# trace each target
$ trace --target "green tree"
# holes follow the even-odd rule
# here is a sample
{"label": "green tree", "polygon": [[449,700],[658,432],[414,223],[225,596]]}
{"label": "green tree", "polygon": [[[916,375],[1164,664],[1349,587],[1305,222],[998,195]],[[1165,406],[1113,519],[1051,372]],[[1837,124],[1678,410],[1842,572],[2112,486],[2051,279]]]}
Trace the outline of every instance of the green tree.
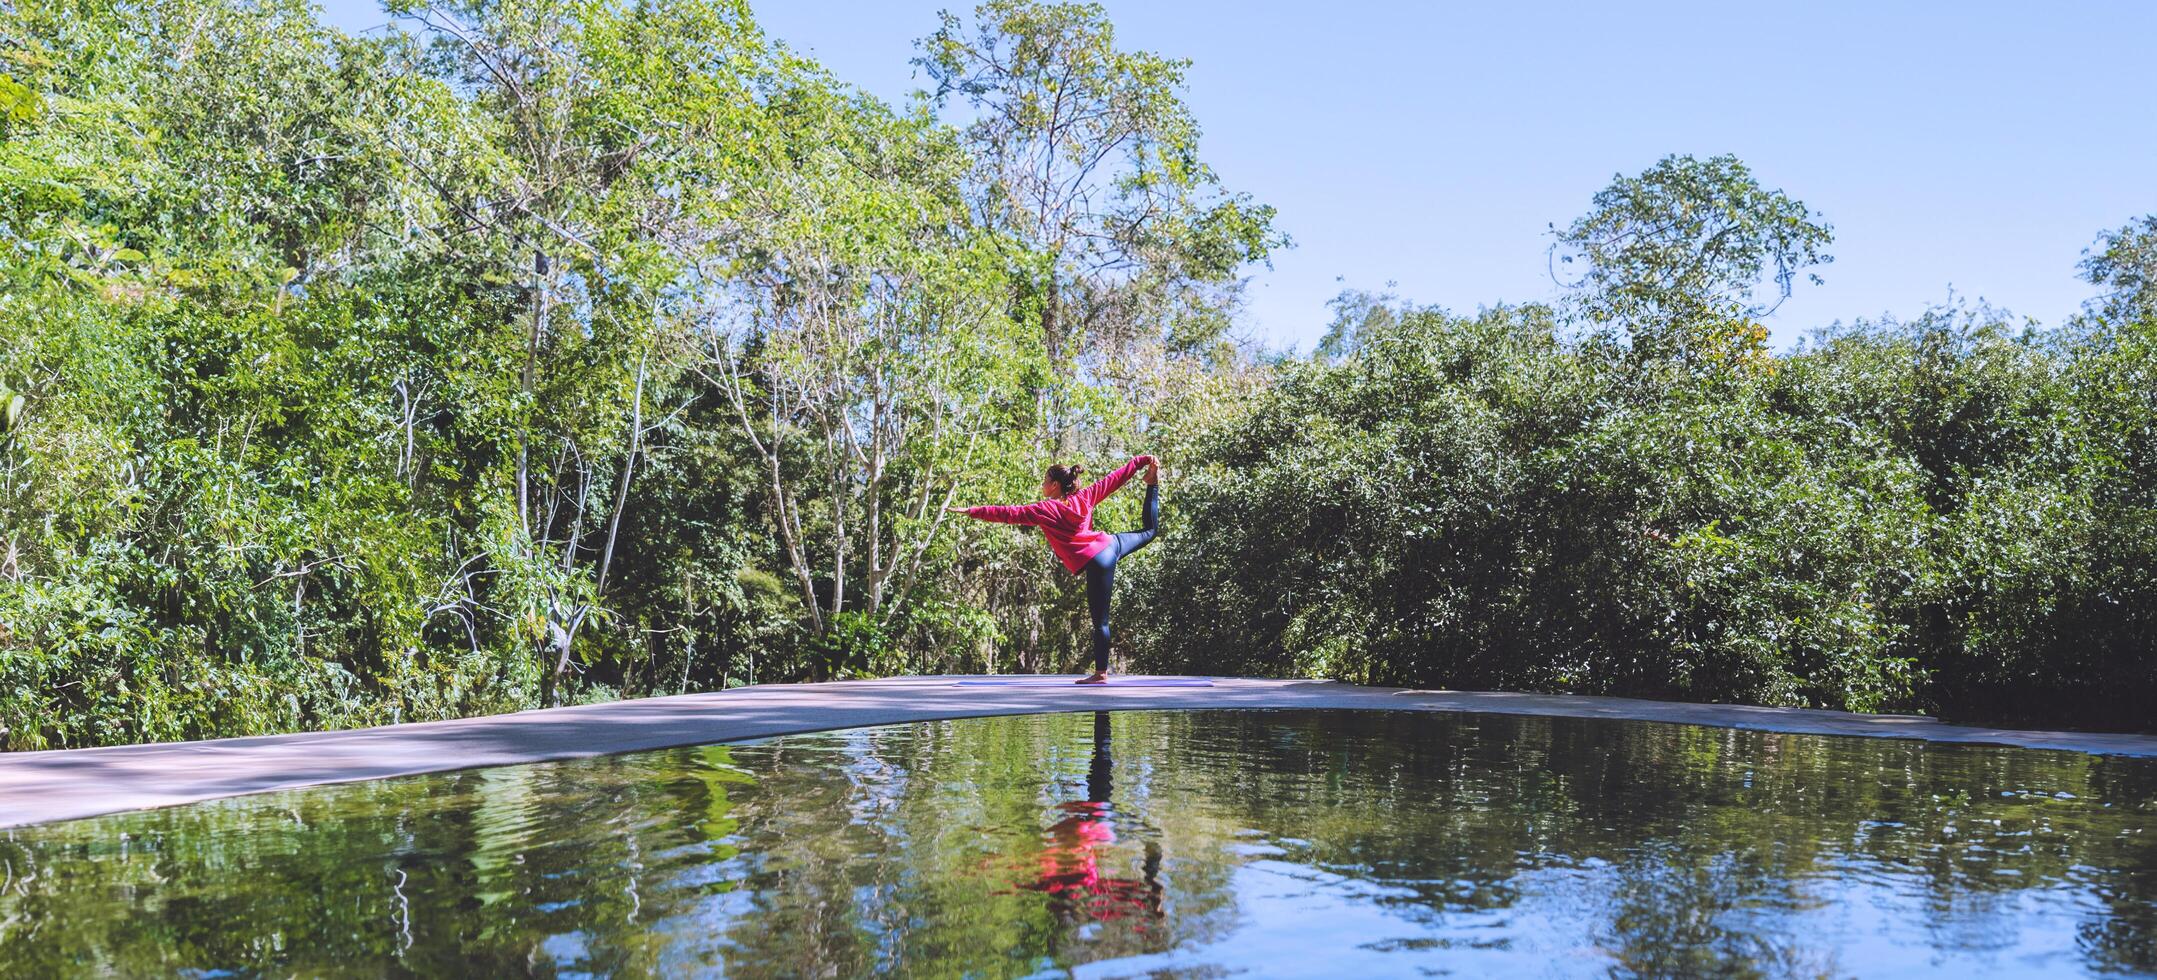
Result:
{"label": "green tree", "polygon": [[753,179],[762,114],[745,70],[763,58],[761,39],[742,4],[684,1],[659,4],[399,3],[390,8],[420,25],[431,39],[431,69],[472,94],[447,108],[453,116],[416,134],[435,141],[406,151],[418,172],[464,220],[441,244],[482,258],[495,278],[521,286],[518,365],[499,417],[510,445],[512,501],[494,501],[479,532],[497,601],[517,611],[521,630],[548,665],[541,678],[549,693],[576,656],[576,638],[593,616],[606,616],[608,579],[646,441],[689,394],[677,383],[690,364],[689,307],[676,287],[686,262],[701,257],[714,205]]}
{"label": "green tree", "polygon": [[[1619,175],[1593,198],[1594,209],[1562,230],[1552,228],[1554,262],[1581,268],[1571,278],[1582,311],[1593,320],[1624,326],[1641,355],[1716,359],[1765,340],[1751,323],[1788,298],[1798,277],[1821,281],[1809,269],[1833,261],[1823,250],[1832,240],[1832,230],[1801,202],[1777,190],[1763,189],[1744,162],[1727,155],[1701,160],[1689,155],[1671,155],[1634,177]],[[1774,300],[1763,305],[1753,298],[1764,274],[1773,282]]]}
{"label": "green tree", "polygon": [[2079,268],[2088,283],[2100,287],[2101,293],[2093,304],[2093,312],[2113,322],[2157,319],[2157,215],[2147,215],[2118,229],[2101,233],[2094,244],[2084,252]]}
{"label": "green tree", "polygon": [[1273,227],[1274,209],[1222,188],[1218,176],[1198,155],[1199,127],[1181,96],[1189,62],[1117,47],[1112,23],[1098,4],[995,0],[975,8],[973,28],[947,12],[938,31],[917,44],[938,106],[960,101],[968,112],[965,136],[977,164],[969,186],[978,220],[1011,242],[1018,316],[1039,322],[1044,349],[1067,377],[1079,358],[1165,344],[1175,351],[1206,351],[1220,338],[1240,285],[1239,270],[1288,243]]}
{"label": "green tree", "polygon": [[925,565],[958,485],[1003,452],[1012,409],[1007,393],[1020,387],[1039,350],[1021,336],[1002,302],[1006,281],[989,240],[972,226],[957,190],[967,161],[950,132],[924,115],[899,116],[799,65],[803,75],[774,99],[773,111],[789,142],[788,178],[748,193],[740,247],[706,327],[706,369],[756,455],[782,552],[814,634],[824,635],[856,608],[879,630],[895,631],[935,568]]}

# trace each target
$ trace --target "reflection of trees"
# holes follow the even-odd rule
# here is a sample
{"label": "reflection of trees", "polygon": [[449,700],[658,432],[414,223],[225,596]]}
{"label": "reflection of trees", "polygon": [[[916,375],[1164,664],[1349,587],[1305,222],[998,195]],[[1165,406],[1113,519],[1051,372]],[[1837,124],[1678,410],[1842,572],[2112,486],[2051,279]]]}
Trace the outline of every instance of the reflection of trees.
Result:
{"label": "reflection of trees", "polygon": [[[2123,760],[2107,760],[2093,767],[2090,784],[2092,802],[2101,801],[2124,813],[2133,833],[2114,831],[2113,842],[2119,850],[2102,858],[2105,871],[2092,888],[2107,910],[2086,920],[2078,930],[2078,938],[2094,969],[2116,972],[2157,973],[2157,766]],[[2084,834],[2103,834],[2112,828],[2096,824],[2085,829]],[[2091,861],[2090,855],[2080,854],[2082,861]]]}
{"label": "reflection of trees", "polygon": [[[2025,889],[2070,887],[2103,904],[2082,916],[2077,937],[2088,967],[2127,972],[2157,970],[2157,835],[2137,832],[2157,809],[2157,765],[2074,755],[1590,721],[1397,713],[1208,712],[1048,716],[960,721],[343,786],[32,828],[0,838],[0,974],[160,974],[212,966],[273,973],[691,973],[718,966],[741,975],[1010,972],[1210,943],[1235,928],[1240,845],[1260,839],[1286,850],[1281,859],[1388,886],[1369,893],[1403,919],[1435,926],[1458,914],[1517,905],[1544,870],[1592,871],[1587,926],[1624,971],[1814,973],[1841,970],[1788,916],[1839,900],[1850,874],[1891,883],[1934,944],[2012,942]],[[1064,873],[1076,887],[1042,887]]]}
{"label": "reflection of trees", "polygon": [[496,975],[528,972],[548,938],[583,930],[584,967],[605,972],[653,972],[666,941],[641,927],[637,908],[675,869],[724,851],[700,840],[686,815],[722,820],[727,802],[699,777],[699,765],[727,765],[725,747],[679,754],[635,756],[558,766],[509,767],[245,798],[35,828],[0,846],[22,885],[0,898],[0,975],[164,975],[188,969],[336,975],[394,970],[430,975]]}
{"label": "reflection of trees", "polygon": [[1762,929],[1749,912],[1798,908],[1804,903],[1793,883],[1766,870],[1760,848],[1741,853],[1723,853],[1666,846],[1649,846],[1622,866],[1604,941],[1614,949],[1623,973],[1644,976],[1844,976],[1832,954],[1806,949],[1803,938],[1784,930]]}

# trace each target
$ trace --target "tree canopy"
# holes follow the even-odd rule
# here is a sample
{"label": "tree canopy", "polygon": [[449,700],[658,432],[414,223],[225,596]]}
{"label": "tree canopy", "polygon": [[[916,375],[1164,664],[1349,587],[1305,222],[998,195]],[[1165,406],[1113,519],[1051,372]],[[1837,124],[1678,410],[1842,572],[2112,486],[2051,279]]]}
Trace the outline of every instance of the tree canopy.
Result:
{"label": "tree canopy", "polygon": [[[324,26],[304,0],[39,0],[0,6],[0,740],[31,749],[375,724],[754,683],[895,673],[1060,670],[1082,657],[1082,591],[1022,532],[944,517],[945,503],[1028,500],[1050,461],[1109,468],[1140,451],[1169,461],[1164,535],[1124,577],[1118,652],[1131,667],[1926,711],[1991,720],[2147,727],[2157,595],[2157,337],[2147,216],[2101,235],[2080,266],[2097,295],[2075,321],[2042,329],[1990,308],[1955,306],[1820,332],[1792,351],[1770,351],[1758,320],[1829,259],[1827,220],[1730,157],[1670,156],[1598,193],[1553,239],[1562,302],[1459,314],[1350,289],[1315,354],[1263,350],[1233,329],[1244,279],[1288,242],[1273,211],[1213,172],[1184,92],[1187,61],[1122,45],[1099,6],[1000,0],[922,26],[927,99],[886,105],[766,36],[740,0],[393,0],[396,30],[352,36]],[[1136,502],[1115,499],[1100,525],[1129,526]]]}

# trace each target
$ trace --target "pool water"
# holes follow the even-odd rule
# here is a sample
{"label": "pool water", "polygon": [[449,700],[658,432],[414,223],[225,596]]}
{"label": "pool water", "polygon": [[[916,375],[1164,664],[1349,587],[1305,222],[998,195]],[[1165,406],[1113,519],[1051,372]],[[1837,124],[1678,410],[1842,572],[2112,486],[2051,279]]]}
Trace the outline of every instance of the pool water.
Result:
{"label": "pool water", "polygon": [[342,785],[0,831],[0,975],[375,975],[1096,976],[1699,975],[1830,976],[2135,974],[2157,972],[2157,762],[2026,750],[1764,733],[1651,723],[1407,712],[1196,711],[1083,713],[923,723]]}

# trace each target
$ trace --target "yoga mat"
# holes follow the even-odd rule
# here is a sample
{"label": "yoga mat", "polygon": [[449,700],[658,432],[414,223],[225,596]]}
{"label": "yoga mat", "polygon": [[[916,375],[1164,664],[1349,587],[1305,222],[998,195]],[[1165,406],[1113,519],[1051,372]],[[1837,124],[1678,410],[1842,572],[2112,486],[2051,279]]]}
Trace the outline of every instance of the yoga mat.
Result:
{"label": "yoga mat", "polygon": [[1075,683],[1076,678],[1056,677],[1024,676],[1024,677],[967,679],[955,682],[952,686],[1047,686],[1058,685],[1074,687],[1212,687],[1214,682],[1201,678],[1177,678],[1163,677],[1111,678],[1103,685],[1079,685]]}

